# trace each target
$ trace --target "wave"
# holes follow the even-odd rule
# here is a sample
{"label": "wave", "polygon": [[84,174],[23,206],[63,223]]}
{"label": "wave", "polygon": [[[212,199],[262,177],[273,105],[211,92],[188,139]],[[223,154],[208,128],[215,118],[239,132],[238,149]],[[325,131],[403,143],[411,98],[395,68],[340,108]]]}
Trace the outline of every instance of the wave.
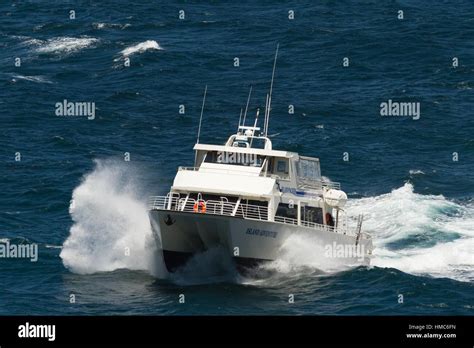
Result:
{"label": "wave", "polygon": [[93,23],[92,25],[94,29],[99,29],[97,30],[106,29],[120,29],[122,30],[127,28],[131,26],[131,24],[127,23],[126,24],[110,23]]}
{"label": "wave", "polygon": [[78,38],[70,37],[59,37],[46,40],[30,39],[25,43],[36,46],[35,52],[41,54],[58,54],[60,55],[64,54],[68,55],[83,50],[83,49],[92,47],[99,42],[99,39],[94,38],[90,37],[82,37]]}
{"label": "wave", "polygon": [[415,193],[412,184],[407,183],[402,187],[394,190],[390,193],[374,197],[349,200],[347,209],[350,215],[364,214],[363,229],[372,235],[375,247],[372,265],[380,267],[392,267],[408,273],[438,277],[446,277],[462,281],[474,281],[474,275],[474,208],[474,204],[470,202],[462,204],[451,201],[440,195],[423,195]]}
{"label": "wave", "polygon": [[276,273],[280,275],[284,274],[294,276],[316,272],[322,273],[333,273],[343,271],[361,265],[361,263],[352,264],[348,264],[346,260],[342,260],[335,258],[329,258],[324,255],[326,251],[324,247],[314,235],[314,233],[306,233],[305,232],[292,235],[286,239],[281,247],[278,259],[274,261],[262,265],[259,269],[255,271],[255,276],[260,277],[259,274]]}
{"label": "wave", "polygon": [[421,170],[418,170],[412,169],[414,170],[409,170],[409,174],[412,175],[422,175],[426,174]]}
{"label": "wave", "polygon": [[45,248],[50,249],[62,249],[62,246],[60,245],[53,245],[45,244]]}
{"label": "wave", "polygon": [[36,76],[27,76],[14,74],[13,76],[12,74],[12,81],[15,82],[18,80],[24,80],[32,82],[41,83],[45,83],[49,84],[54,83],[43,76],[40,75]]}
{"label": "wave", "polygon": [[133,270],[146,270],[158,277],[162,277],[164,273],[163,263],[157,253],[148,217],[146,204],[138,197],[139,185],[135,182],[133,172],[123,162],[101,161],[96,161],[95,169],[84,177],[82,182],[73,192],[70,214],[74,223],[70,230],[70,234],[64,243],[60,255],[64,265],[74,273],[87,274],[125,268]]}
{"label": "wave", "polygon": [[162,47],[154,40],[149,40],[142,42],[132,46],[130,46],[126,48],[120,52],[122,55],[126,57],[136,53],[142,53],[149,50],[162,50]]}
{"label": "wave", "polygon": [[[451,201],[440,195],[423,195],[415,193],[412,183],[407,183],[387,194],[372,197],[349,200],[345,210],[349,216],[364,215],[363,230],[371,234],[375,248],[370,267],[395,268],[404,272],[420,276],[443,277],[468,282],[474,281],[474,203],[461,204]],[[310,234],[300,233],[289,237],[282,246],[278,259],[263,266],[259,270],[275,272],[270,279],[263,281],[264,285],[273,284],[283,275],[292,277],[322,275],[346,270],[358,266],[341,264],[324,257],[324,250]],[[245,283],[257,285],[261,280],[246,279]]]}

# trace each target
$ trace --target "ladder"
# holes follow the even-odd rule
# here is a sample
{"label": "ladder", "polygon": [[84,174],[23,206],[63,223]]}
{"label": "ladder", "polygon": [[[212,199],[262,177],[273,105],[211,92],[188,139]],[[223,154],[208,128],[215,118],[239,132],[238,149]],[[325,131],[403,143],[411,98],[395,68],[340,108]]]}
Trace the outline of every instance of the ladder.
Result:
{"label": "ladder", "polygon": [[356,229],[357,233],[355,245],[357,246],[359,242],[361,234],[361,230],[363,219],[363,215],[359,215],[358,218],[357,227]]}

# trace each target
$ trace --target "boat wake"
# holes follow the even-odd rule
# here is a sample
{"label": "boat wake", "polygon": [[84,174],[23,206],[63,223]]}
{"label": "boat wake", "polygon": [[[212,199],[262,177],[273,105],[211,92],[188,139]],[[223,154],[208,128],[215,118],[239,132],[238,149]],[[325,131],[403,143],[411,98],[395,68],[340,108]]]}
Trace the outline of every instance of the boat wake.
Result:
{"label": "boat wake", "polygon": [[[371,262],[371,266],[386,268],[394,268],[410,274],[436,277],[444,277],[462,281],[474,281],[474,201],[463,204],[453,202],[442,196],[416,194],[411,183],[406,184],[390,193],[372,197],[348,200],[346,209],[349,216],[364,215],[363,230],[371,234],[375,248]],[[324,257],[324,249],[318,246],[310,234],[293,236],[286,241],[282,248],[282,253],[279,259],[264,267],[293,276],[316,269],[329,273],[342,271],[358,265],[336,264]]]}
{"label": "boat wake", "polygon": [[371,264],[380,267],[392,267],[408,273],[420,275],[429,275],[435,277],[445,277],[463,281],[474,281],[474,275],[474,206],[474,202],[460,203],[451,201],[442,196],[416,194],[412,184],[407,184],[389,193],[378,196],[353,200],[349,200],[347,209],[351,215],[364,214],[364,229],[372,235],[376,249]]}
{"label": "boat wake", "polygon": [[[474,202],[461,203],[450,201],[442,196],[422,195],[414,192],[412,184],[408,183],[390,193],[372,197],[349,200],[346,209],[349,215],[365,214],[363,228],[372,235],[375,246],[372,266],[394,268],[411,274],[450,278],[461,281],[474,281]],[[135,270],[145,270],[160,278],[167,277],[160,251],[156,251],[146,207],[139,193],[139,187],[133,178],[135,174],[121,164],[105,161],[97,161],[94,171],[86,175],[80,185],[74,190],[70,213],[74,223],[64,244],[60,255],[65,266],[73,272],[85,274],[124,268]],[[337,272],[348,268],[328,262],[310,234],[290,237],[282,248],[280,259],[263,266],[261,270],[296,276],[309,271]],[[171,280],[183,284],[228,281],[236,278],[232,272],[224,274],[232,268],[230,261],[224,258],[219,250],[211,250],[193,258],[189,264],[172,276]]]}

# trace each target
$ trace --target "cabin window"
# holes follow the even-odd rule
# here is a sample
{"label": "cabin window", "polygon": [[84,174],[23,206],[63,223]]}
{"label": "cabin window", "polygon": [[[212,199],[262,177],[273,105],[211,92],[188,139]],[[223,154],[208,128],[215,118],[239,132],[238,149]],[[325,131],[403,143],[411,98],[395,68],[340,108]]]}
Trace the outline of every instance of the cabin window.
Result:
{"label": "cabin window", "polygon": [[280,178],[281,179],[288,180],[289,178],[289,162],[288,158],[276,157],[270,157],[269,156],[268,161],[267,173],[270,173],[270,175],[274,175]]}
{"label": "cabin window", "polygon": [[289,204],[280,203],[277,209],[276,216],[279,216],[289,218],[297,219],[297,211],[298,205],[294,204],[289,205]]}
{"label": "cabin window", "polygon": [[225,151],[208,151],[203,162],[207,163],[211,163],[231,165],[248,166],[262,167],[264,161],[266,156],[259,155],[252,153],[248,153]]}
{"label": "cabin window", "polygon": [[204,162],[209,163],[216,163],[217,153],[214,151],[210,151],[206,153],[204,160]]}
{"label": "cabin window", "polygon": [[250,200],[242,198],[238,209],[235,216],[238,217],[247,217],[254,218],[262,220],[268,220],[268,202],[266,201]]}
{"label": "cabin window", "polygon": [[314,158],[304,157],[301,156],[297,164],[297,174],[298,178],[305,180],[317,180],[321,179],[321,176],[319,160]]}
{"label": "cabin window", "polygon": [[305,207],[302,207],[302,212],[301,216],[303,221],[306,221],[319,224],[323,224],[323,213],[322,209],[323,208],[303,206]]}
{"label": "cabin window", "polygon": [[286,163],[286,161],[282,160],[278,160],[277,163],[277,171],[280,172],[287,174],[288,173]]}
{"label": "cabin window", "polygon": [[266,201],[253,200],[243,199],[242,197],[241,202],[243,204],[248,204],[257,206],[268,207],[268,202]]}

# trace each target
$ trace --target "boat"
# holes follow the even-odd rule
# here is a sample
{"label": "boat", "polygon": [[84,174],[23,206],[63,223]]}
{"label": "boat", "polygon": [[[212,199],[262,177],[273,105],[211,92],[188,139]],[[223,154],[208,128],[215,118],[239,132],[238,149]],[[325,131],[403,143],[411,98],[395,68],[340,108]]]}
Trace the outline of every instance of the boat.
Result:
{"label": "boat", "polygon": [[270,91],[267,96],[262,128],[258,126],[260,110],[257,108],[254,124],[246,125],[251,88],[244,112],[242,107],[236,133],[231,135],[223,145],[204,144],[199,142],[203,114],[207,90],[207,85],[204,93],[197,139],[194,146],[195,158],[193,167],[179,167],[169,192],[164,195],[149,197],[149,216],[156,243],[163,253],[163,258],[168,272],[174,272],[184,265],[195,255],[214,248],[222,248],[233,259],[237,269],[244,272],[266,262],[277,260],[281,253],[281,248],[290,236],[309,235],[316,244],[315,253],[339,263],[369,265],[373,247],[371,235],[362,231],[362,215],[356,219],[348,217],[344,209],[347,199],[346,193],[342,191],[339,183],[331,181],[321,175],[319,158],[303,156],[295,152],[274,150],[268,133],[274,76],[278,50],[278,46],[274,60]]}

